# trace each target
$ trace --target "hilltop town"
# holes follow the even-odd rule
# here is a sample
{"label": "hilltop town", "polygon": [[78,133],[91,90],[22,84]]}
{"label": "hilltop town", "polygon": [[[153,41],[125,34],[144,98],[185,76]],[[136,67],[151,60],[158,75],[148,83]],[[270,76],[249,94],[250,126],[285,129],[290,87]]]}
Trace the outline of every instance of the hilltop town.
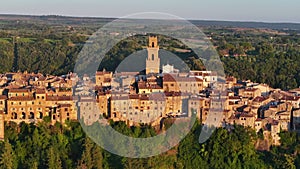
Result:
{"label": "hilltop town", "polygon": [[[149,37],[149,43],[147,48],[148,54],[146,62],[146,68],[144,72],[121,72],[115,73],[104,70],[97,71],[94,78],[87,77],[79,78],[74,72],[63,76],[56,76],[22,72],[2,74],[0,78],[0,112],[0,139],[4,139],[4,121],[19,123],[23,122],[34,123],[47,119],[53,124],[57,122],[64,123],[71,120],[83,120],[84,124],[91,125],[96,122],[102,117],[116,121],[124,121],[129,125],[147,124],[152,125],[159,125],[161,120],[167,118],[187,118],[195,114],[202,124],[207,124],[208,117],[214,106],[213,98],[220,94],[214,89],[219,77],[216,72],[192,70],[188,72],[181,72],[173,65],[160,65],[158,37]],[[260,132],[269,140],[272,145],[280,145],[280,139],[279,132],[284,131],[297,131],[300,127],[300,89],[286,91],[271,88],[266,84],[260,84],[249,81],[239,81],[234,77],[230,76],[226,78],[221,96],[217,99],[221,104],[222,109],[221,114],[222,119],[218,122],[218,127],[229,128],[234,125],[240,125],[254,129],[256,132]],[[92,88],[92,95],[88,94]]]}

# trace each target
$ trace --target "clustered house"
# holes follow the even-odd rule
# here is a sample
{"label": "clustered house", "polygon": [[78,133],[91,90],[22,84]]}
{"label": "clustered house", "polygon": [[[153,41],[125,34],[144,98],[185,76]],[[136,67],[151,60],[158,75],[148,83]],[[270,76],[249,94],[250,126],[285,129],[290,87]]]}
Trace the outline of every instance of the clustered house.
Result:
{"label": "clustered house", "polygon": [[18,72],[16,73],[7,73],[0,76],[2,85],[0,88],[1,95],[0,96],[0,139],[4,139],[4,121],[19,123],[23,122],[30,123],[36,123],[46,119],[47,118],[52,124],[59,122],[63,124],[67,121],[72,120],[78,120],[77,115],[76,102],[72,95],[72,81],[76,79],[75,75],[71,73],[61,77],[49,75],[45,76],[41,74],[22,72],[24,73]]}
{"label": "clustered house", "polygon": [[[80,79],[73,73],[60,77],[48,75],[23,73],[9,73],[1,75],[0,102],[0,139],[4,138],[4,121],[35,123],[42,120],[47,116],[53,124],[57,122],[63,123],[67,120],[75,120],[82,119],[86,125],[91,125],[96,122],[102,117],[116,121],[124,121],[129,125],[137,125],[144,124],[159,125],[162,118],[184,118],[189,117],[194,113],[201,123],[205,124],[216,105],[221,105],[222,118],[218,123],[218,127],[226,127],[230,128],[235,125],[253,128],[257,132],[262,132],[271,145],[280,145],[280,139],[279,135],[280,131],[300,130],[300,88],[289,91],[283,91],[279,89],[273,89],[265,84],[259,84],[248,81],[239,81],[234,77],[226,77],[222,97],[217,100],[221,103],[214,101],[218,94],[213,88],[218,80],[216,72],[194,70],[187,72],[180,72],[171,64],[162,65],[159,51],[158,38],[150,35],[147,49],[148,55],[146,59],[146,67],[144,72],[118,72],[115,76],[112,72],[104,70],[96,72],[94,80],[87,77]],[[96,95],[90,96],[88,90],[92,86]],[[77,97],[72,96],[73,91]]]}

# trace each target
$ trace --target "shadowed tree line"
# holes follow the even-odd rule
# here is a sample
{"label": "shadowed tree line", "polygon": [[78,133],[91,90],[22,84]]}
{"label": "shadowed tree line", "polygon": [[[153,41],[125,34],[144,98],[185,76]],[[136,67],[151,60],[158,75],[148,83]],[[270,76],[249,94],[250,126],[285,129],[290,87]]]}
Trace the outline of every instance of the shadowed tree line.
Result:
{"label": "shadowed tree line", "polygon": [[[258,138],[256,134],[252,129],[239,126],[234,126],[233,130],[217,129],[208,141],[202,144],[198,144],[198,138],[201,131],[201,126],[197,122],[190,133],[177,146],[165,153],[157,156],[141,159],[124,158],[110,153],[104,150],[97,145],[89,138],[85,134],[78,122],[67,122],[65,126],[57,123],[53,126],[46,122],[42,122],[36,125],[21,123],[19,126],[14,123],[6,124],[6,138],[4,142],[0,142],[0,168],[7,169],[38,168],[43,168],[57,169],[62,168],[71,169],[76,168],[85,169],[120,168],[137,169],[164,168],[168,169],[177,168],[185,169],[204,168],[229,168],[227,169],[236,168],[260,168],[294,168],[299,167],[300,158],[299,151],[300,146],[299,142],[300,138],[296,133],[281,133],[282,141],[282,146],[278,147],[272,147],[270,152],[260,152],[256,150],[254,145]],[[120,122],[115,123],[111,122],[112,127],[116,130],[127,135],[134,137],[152,137],[156,132],[151,126],[129,127],[124,123]]]}

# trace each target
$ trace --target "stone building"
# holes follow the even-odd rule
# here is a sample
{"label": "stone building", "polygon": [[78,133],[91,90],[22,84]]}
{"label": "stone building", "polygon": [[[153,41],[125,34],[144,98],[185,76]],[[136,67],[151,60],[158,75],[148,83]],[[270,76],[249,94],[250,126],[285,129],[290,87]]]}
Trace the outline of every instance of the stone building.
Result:
{"label": "stone building", "polygon": [[165,112],[165,101],[163,95],[163,94],[156,93],[154,94],[148,95],[142,94],[120,95],[113,95],[110,99],[110,118],[115,121],[125,121],[129,123],[130,125],[143,123],[146,124],[150,124],[150,123],[155,121],[164,116]]}
{"label": "stone building", "polygon": [[107,87],[111,86],[112,79],[113,75],[112,72],[108,72],[105,70],[101,71],[97,71],[96,74],[95,78],[96,86]]}
{"label": "stone building", "polygon": [[[49,116],[52,124],[59,122],[63,123],[67,120],[77,120],[77,111],[75,107],[75,103],[72,97],[72,90],[70,87],[71,81],[66,75],[65,79],[60,77],[50,76],[45,77],[39,74],[17,73],[12,75],[11,79],[23,80],[25,84],[28,82],[27,86],[20,88],[20,86],[8,84],[8,86],[4,88],[2,95],[0,97],[0,110],[4,112],[4,117],[5,121],[12,121],[18,123],[22,122],[31,123],[36,123],[44,119],[44,117]],[[57,87],[55,88],[48,84],[49,81],[58,82]]]}
{"label": "stone building", "polygon": [[273,121],[271,124],[271,131],[272,141],[272,145],[279,146],[280,144],[280,135],[279,137],[280,129],[280,125],[278,121],[274,120]]}
{"label": "stone building", "polygon": [[5,95],[0,95],[0,111],[6,112],[7,104],[6,106],[7,100],[7,96]]}
{"label": "stone building", "polygon": [[147,48],[148,54],[146,61],[146,73],[147,75],[151,73],[156,74],[160,73],[160,62],[159,53],[158,38],[155,36],[150,36],[149,39],[149,43]]}
{"label": "stone building", "polygon": [[245,89],[240,89],[239,92],[239,96],[244,97],[242,98],[247,98],[252,99],[256,97],[261,96],[261,92],[260,89],[252,88],[247,88]]}
{"label": "stone building", "polygon": [[300,131],[300,108],[296,108],[298,109],[293,109],[292,114],[292,126],[293,130]]}
{"label": "stone building", "polygon": [[3,111],[0,111],[0,141],[3,141],[5,136],[4,131],[5,133],[4,127],[5,129],[4,122],[4,115]]}
{"label": "stone building", "polygon": [[193,94],[198,94],[204,89],[203,86],[203,80],[200,79],[195,77],[180,77],[176,75],[165,74],[163,77],[163,87],[164,91],[169,92],[179,92]]}
{"label": "stone building", "polygon": [[83,123],[87,126],[89,126],[95,123],[99,120],[100,116],[99,109],[95,100],[93,97],[83,96],[81,96],[79,102],[78,101],[79,111],[79,120],[83,120]]}
{"label": "stone building", "polygon": [[210,105],[210,99],[206,98],[201,98],[193,97],[195,98],[190,98],[188,102],[188,115],[191,116],[193,112],[196,112],[196,116],[201,122],[203,125],[206,122],[209,111]]}

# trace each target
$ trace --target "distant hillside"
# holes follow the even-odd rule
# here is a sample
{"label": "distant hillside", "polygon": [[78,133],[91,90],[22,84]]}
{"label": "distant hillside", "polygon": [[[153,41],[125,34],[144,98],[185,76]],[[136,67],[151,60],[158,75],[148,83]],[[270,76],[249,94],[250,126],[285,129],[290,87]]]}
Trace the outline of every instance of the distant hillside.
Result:
{"label": "distant hillside", "polygon": [[[21,20],[25,20],[30,21],[30,20],[42,22],[46,22],[49,24],[59,24],[57,23],[66,24],[80,24],[96,22],[100,22],[102,23],[109,22],[116,19],[117,18],[112,18],[90,17],[72,17],[68,16],[48,15],[42,16],[20,15],[14,15],[0,14],[0,20],[12,20],[10,21],[17,20],[15,21]],[[198,26],[211,27],[209,26],[222,27],[229,27],[250,28],[264,28],[268,29],[287,30],[291,30],[300,31],[300,23],[274,23],[256,22],[252,22],[230,21],[220,21],[198,20],[191,20],[192,23]]]}
{"label": "distant hillside", "polygon": [[[295,88],[300,86],[300,24],[294,23],[271,23],[249,22],[207,21],[194,21],[190,21],[198,26],[209,38],[219,54],[224,65],[226,75],[236,76],[239,79],[254,81],[260,83],[265,83],[274,88],[280,88],[286,90]],[[73,17],[51,15],[51,16],[0,15],[0,73],[12,71],[18,71],[39,72],[45,74],[61,75],[73,71],[78,55],[90,36],[107,23],[114,20],[113,18]],[[127,39],[117,45],[106,54],[99,68],[114,71],[125,58],[135,52],[143,49],[143,45],[147,44],[147,37],[138,35]],[[160,47],[176,55],[180,58],[192,69],[203,70],[204,68],[199,57],[214,54],[208,49],[204,51],[198,56],[179,41],[174,39],[160,36],[159,39]]]}
{"label": "distant hillside", "polygon": [[256,22],[248,22],[230,21],[208,21],[192,20],[191,22],[196,25],[203,26],[211,26],[228,27],[232,27],[251,28],[261,28],[272,29],[283,30],[281,29],[290,30],[295,30],[300,31],[300,24],[298,23],[274,23]]}

